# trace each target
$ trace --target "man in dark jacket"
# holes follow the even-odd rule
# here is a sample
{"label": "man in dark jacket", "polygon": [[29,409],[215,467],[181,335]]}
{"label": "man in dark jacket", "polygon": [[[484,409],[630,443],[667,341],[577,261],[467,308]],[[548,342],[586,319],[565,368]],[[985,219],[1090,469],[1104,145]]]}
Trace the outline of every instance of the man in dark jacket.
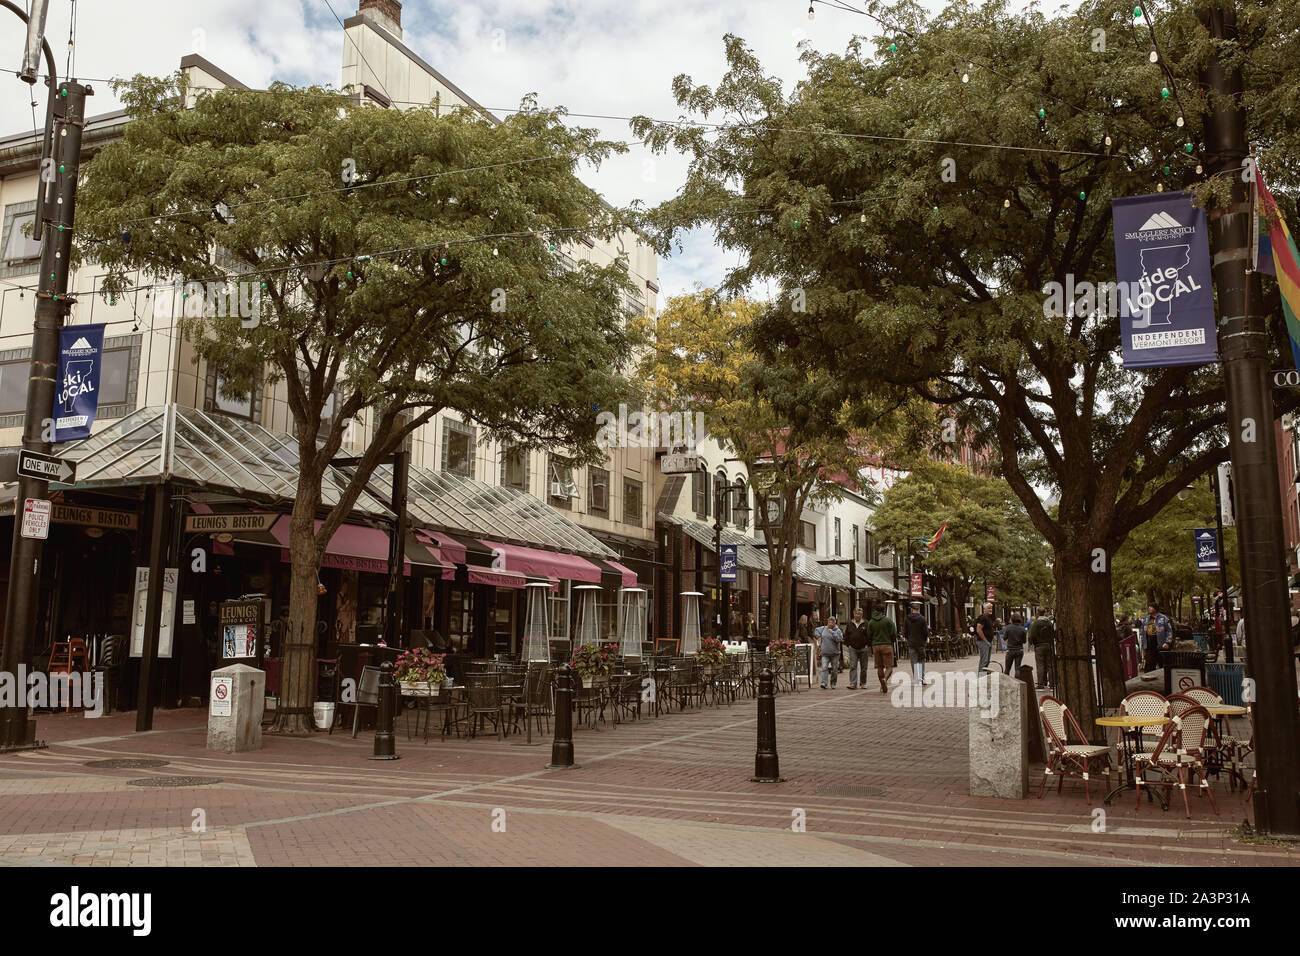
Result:
{"label": "man in dark jacket", "polygon": [[1006,655],[1004,667],[1005,673],[1013,677],[1017,675],[1023,656],[1027,634],[1022,624],[1022,620],[1019,614],[1013,614],[1004,633],[1006,645]]}
{"label": "man in dark jacket", "polygon": [[915,683],[925,684],[925,647],[928,637],[928,626],[925,618],[921,613],[921,602],[913,601],[904,623],[904,630]]}
{"label": "man in dark jacket", "polygon": [[849,660],[848,671],[848,689],[854,689],[864,685],[867,677],[868,662],[871,652],[867,649],[869,645],[868,626],[864,620],[862,607],[854,609],[852,620],[844,628],[844,641],[848,649]]}
{"label": "man in dark jacket", "polygon": [[875,608],[868,626],[868,632],[872,647],[872,651],[882,693],[888,693],[887,679],[892,675],[894,663],[894,645],[897,634],[897,630],[893,620],[884,614],[882,610]]}
{"label": "man in dark jacket", "polygon": [[1046,689],[1054,676],[1053,640],[1054,636],[1054,626],[1050,618],[1050,609],[1040,608],[1037,617],[1029,628],[1028,639],[1034,651],[1037,688]]}

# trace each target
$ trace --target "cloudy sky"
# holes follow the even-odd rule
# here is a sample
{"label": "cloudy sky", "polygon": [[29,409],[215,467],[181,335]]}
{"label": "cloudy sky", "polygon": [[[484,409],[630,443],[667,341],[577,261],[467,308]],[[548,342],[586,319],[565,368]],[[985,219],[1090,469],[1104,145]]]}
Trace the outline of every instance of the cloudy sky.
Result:
{"label": "cloudy sky", "polygon": [[[573,113],[678,117],[670,83],[680,72],[712,85],[724,71],[722,37],[730,31],[747,39],[767,71],[791,86],[802,76],[796,46],[805,38],[819,49],[841,51],[853,33],[876,36],[877,26],[866,17],[818,3],[814,21],[807,19],[807,0],[723,0],[710,4],[645,0],[405,0],[402,13],[403,42],[483,105],[503,110],[514,108],[525,94],[536,93],[541,105],[563,105]],[[339,21],[357,13],[356,0],[83,0],[77,6],[73,75],[89,79],[171,72],[186,53],[197,52],[249,86],[264,87],[277,80],[299,85],[340,83],[344,37]],[[588,178],[612,203],[624,205],[638,198],[649,205],[672,196],[682,181],[685,165],[677,156],[652,157],[647,149],[634,146],[628,154],[611,160]],[[718,281],[725,266],[709,235],[697,235],[687,242],[684,252],[660,263],[661,289],[667,294]],[[0,102],[6,134],[32,127],[31,89],[16,79],[8,79]],[[46,34],[61,72],[66,72],[71,0],[52,0]],[[626,120],[574,119],[614,139],[632,140]],[[10,72],[20,65],[23,36],[19,19],[11,16],[8,57],[0,60]],[[97,83],[89,113],[107,113],[118,106],[106,86]],[[924,0],[926,6],[938,10],[938,0]]]}

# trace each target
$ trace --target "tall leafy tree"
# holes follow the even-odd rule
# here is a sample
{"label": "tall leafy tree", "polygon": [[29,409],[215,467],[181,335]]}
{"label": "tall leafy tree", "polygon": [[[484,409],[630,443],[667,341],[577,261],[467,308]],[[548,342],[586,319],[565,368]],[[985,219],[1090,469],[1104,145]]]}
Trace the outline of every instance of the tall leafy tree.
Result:
{"label": "tall leafy tree", "polygon": [[800,542],[800,521],[806,508],[839,499],[842,487],[859,490],[859,473],[875,460],[873,452],[887,443],[889,434],[923,418],[928,408],[903,394],[871,396],[854,408],[838,391],[831,368],[802,368],[764,361],[749,345],[751,331],[766,305],[740,297],[725,300],[709,290],[671,298],[663,312],[651,321],[646,337],[652,341],[639,367],[648,389],[658,402],[670,408],[688,406],[705,414],[708,430],[746,466],[755,498],[755,528],[762,531],[770,569],[769,633],[774,637],[789,636],[794,553]]}
{"label": "tall leafy tree", "polygon": [[[1174,81],[1149,61],[1150,36],[1133,26],[1132,7],[1109,0],[1086,0],[1074,11],[1009,13],[1005,2],[955,3],[931,20],[915,2],[867,4],[890,27],[880,39],[854,38],[843,55],[803,52],[808,77],[787,96],[737,36],[725,39],[729,70],[714,88],[679,75],[672,88],[682,109],[707,123],[634,121],[633,130],[657,149],[683,151],[691,163],[680,194],[649,213],[665,251],[686,228],[711,226],[724,249],[741,255],[721,287],[740,291],[761,278],[782,283],[784,308],[767,311],[755,337],[770,357],[805,365],[829,354],[857,374],[839,379],[846,394],[887,381],[906,382],[939,405],[956,407],[998,448],[1004,475],[1052,552],[1059,632],[1064,646],[1063,695],[1089,728],[1097,706],[1087,659],[1095,642],[1107,701],[1114,705],[1124,689],[1111,620],[1111,559],[1129,534],[1168,504],[1177,491],[1227,456],[1222,379],[1214,366],[1127,371],[1119,364],[1120,322],[1081,296],[1052,315],[1048,285],[1114,280],[1110,198],[1197,185],[1207,96],[1193,81],[1211,46],[1189,0],[1173,0],[1159,14],[1161,50]],[[1284,65],[1300,48],[1296,6],[1248,5],[1238,18],[1243,40],[1227,53],[1244,61],[1252,135],[1267,145],[1276,168],[1294,170],[1296,134],[1284,107],[1300,86]],[[1055,490],[1060,505],[1053,513],[1040,499],[1038,487]],[[1202,191],[1210,205],[1222,201],[1222,183]]]}
{"label": "tall leafy tree", "polygon": [[[432,108],[403,112],[357,107],[333,91],[276,86],[269,92],[226,90],[198,96],[189,107],[183,79],[138,79],[121,92],[131,118],[122,139],[103,148],[88,165],[78,207],[80,250],[106,266],[105,296],[129,295],[133,281],[253,282],[261,313],[250,319],[223,310],[188,308],[182,327],[197,351],[236,391],[246,393],[264,380],[282,384],[297,432],[299,477],[291,514],[288,673],[302,676],[281,691],[287,706],[310,706],[318,570],[330,538],[348,516],[377,466],[415,430],[446,409],[483,424],[487,434],[529,447],[559,447],[576,462],[598,458],[594,406],[610,407],[630,397],[621,373],[635,343],[619,301],[629,282],[616,264],[565,269],[556,251],[560,242],[611,234],[620,220],[576,175],[580,163],[598,163],[617,148],[589,130],[567,127],[560,112],[528,108],[499,124],[465,109],[438,116]],[[345,485],[322,492],[322,482],[351,422],[370,410],[361,455]],[[278,729],[304,732],[307,723],[294,719]],[[331,400],[336,413],[322,421]]]}

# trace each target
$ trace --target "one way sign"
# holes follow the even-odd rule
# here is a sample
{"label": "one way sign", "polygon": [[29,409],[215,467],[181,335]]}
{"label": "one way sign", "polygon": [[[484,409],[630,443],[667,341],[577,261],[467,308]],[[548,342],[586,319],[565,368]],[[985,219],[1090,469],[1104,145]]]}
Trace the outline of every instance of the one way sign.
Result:
{"label": "one way sign", "polygon": [[75,465],[71,462],[52,455],[41,454],[23,449],[19,451],[17,475],[45,481],[71,482],[75,474]]}

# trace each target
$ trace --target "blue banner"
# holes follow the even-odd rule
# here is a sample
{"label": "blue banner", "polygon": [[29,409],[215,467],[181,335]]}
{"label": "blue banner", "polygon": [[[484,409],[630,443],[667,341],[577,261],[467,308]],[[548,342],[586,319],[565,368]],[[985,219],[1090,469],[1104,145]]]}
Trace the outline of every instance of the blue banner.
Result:
{"label": "blue banner", "polygon": [[1194,532],[1197,566],[1197,571],[1220,571],[1219,545],[1216,530],[1211,528],[1196,528]]}
{"label": "blue banner", "polygon": [[734,583],[737,579],[738,559],[738,546],[734,544],[723,544],[721,548],[720,567],[720,579],[724,582]]}
{"label": "blue banner", "polygon": [[88,438],[96,416],[103,348],[104,324],[68,326],[60,330],[60,347],[54,407],[55,428],[54,442],[62,442]]}
{"label": "blue banner", "polygon": [[1218,361],[1207,224],[1204,209],[1193,206],[1188,193],[1176,192],[1112,199],[1112,205],[1123,363],[1126,369],[1204,364]]}

